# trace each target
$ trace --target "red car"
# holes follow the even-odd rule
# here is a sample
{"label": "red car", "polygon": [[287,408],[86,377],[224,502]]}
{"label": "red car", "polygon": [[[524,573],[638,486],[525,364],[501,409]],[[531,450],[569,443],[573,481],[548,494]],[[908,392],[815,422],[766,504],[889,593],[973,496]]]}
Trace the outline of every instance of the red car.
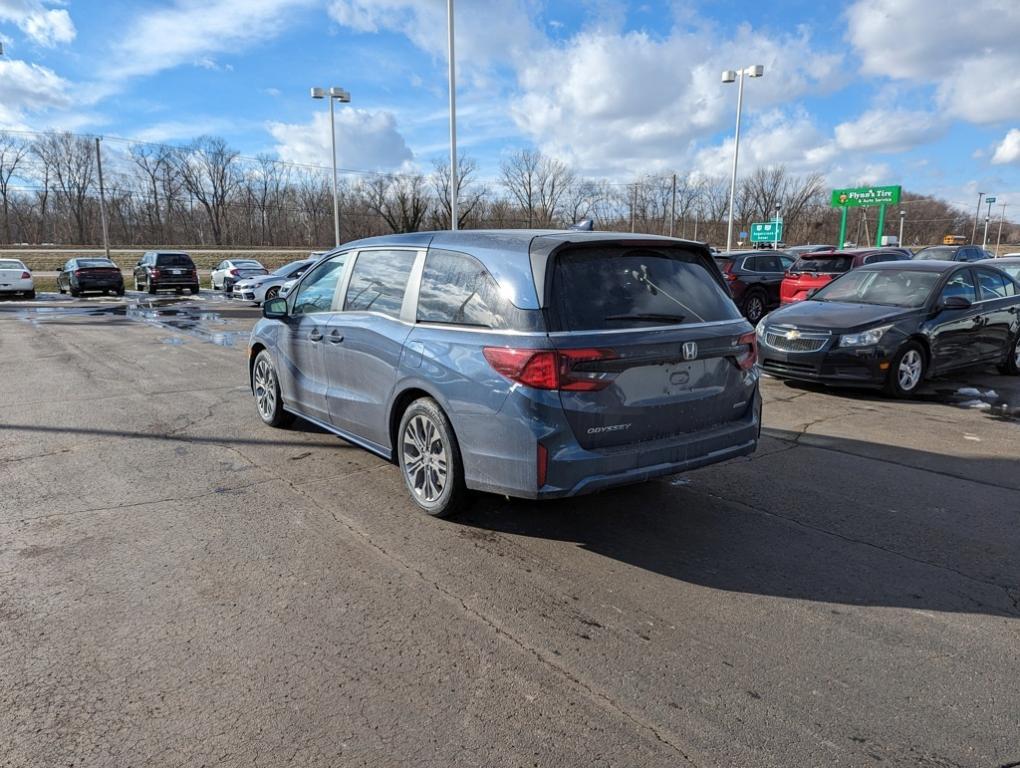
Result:
{"label": "red car", "polygon": [[805,300],[812,291],[822,287],[839,275],[866,264],[871,264],[888,261],[902,261],[910,258],[905,251],[889,249],[857,249],[846,251],[807,253],[803,255],[789,268],[781,285],[780,294],[781,304],[785,305]]}

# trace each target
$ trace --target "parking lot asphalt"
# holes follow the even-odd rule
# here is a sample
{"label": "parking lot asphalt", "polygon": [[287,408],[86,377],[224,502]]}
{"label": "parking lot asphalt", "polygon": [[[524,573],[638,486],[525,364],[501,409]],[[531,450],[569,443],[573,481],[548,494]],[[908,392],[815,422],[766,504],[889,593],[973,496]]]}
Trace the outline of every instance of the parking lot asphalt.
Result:
{"label": "parking lot asphalt", "polygon": [[544,504],[484,496],[455,521],[433,520],[414,510],[395,467],[303,422],[281,432],[261,425],[246,386],[245,338],[258,310],[211,296],[180,301],[129,298],[0,303],[0,722],[0,764],[11,766],[389,766],[1006,766],[1020,762],[1020,383],[986,371],[932,383],[918,401],[895,402],[867,393],[795,387],[765,378],[765,431],[755,456],[600,495]]}

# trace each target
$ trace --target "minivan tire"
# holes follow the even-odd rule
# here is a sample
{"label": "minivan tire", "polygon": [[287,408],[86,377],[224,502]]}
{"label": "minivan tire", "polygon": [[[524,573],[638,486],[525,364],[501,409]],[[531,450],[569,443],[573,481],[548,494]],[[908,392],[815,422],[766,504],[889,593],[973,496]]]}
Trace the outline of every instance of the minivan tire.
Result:
{"label": "minivan tire", "polygon": [[[902,345],[892,359],[885,386],[886,393],[899,398],[909,398],[914,396],[924,381],[927,371],[927,356],[923,347],[915,341],[909,341]],[[906,372],[911,369],[916,371],[916,375],[910,375]],[[903,377],[900,368],[905,368]]]}
{"label": "minivan tire", "polygon": [[[394,446],[401,472],[410,495],[415,504],[426,513],[435,517],[448,517],[462,510],[469,503],[469,492],[465,485],[463,466],[457,440],[448,418],[436,401],[431,398],[420,398],[409,405],[401,419]],[[409,462],[415,462],[426,453],[425,466],[409,468]],[[445,455],[445,478],[438,473],[443,465]],[[422,452],[423,443],[427,450]]]}
{"label": "minivan tire", "polygon": [[150,278],[146,283],[148,294],[157,294],[157,288],[152,283]]}
{"label": "minivan tire", "polygon": [[271,356],[266,350],[262,350],[256,357],[252,370],[252,392],[256,399],[256,404],[260,417],[267,425],[279,428],[290,424],[295,417],[284,409],[278,376]]}

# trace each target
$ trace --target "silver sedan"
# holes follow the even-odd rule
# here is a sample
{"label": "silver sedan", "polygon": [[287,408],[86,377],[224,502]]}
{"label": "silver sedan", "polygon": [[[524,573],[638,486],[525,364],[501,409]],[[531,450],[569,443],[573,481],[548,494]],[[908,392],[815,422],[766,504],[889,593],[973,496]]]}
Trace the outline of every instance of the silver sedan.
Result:
{"label": "silver sedan", "polygon": [[234,285],[232,294],[233,298],[260,304],[279,295],[281,287],[287,282],[296,279],[310,266],[315,263],[315,259],[306,259],[292,262],[281,267],[269,274],[242,279]]}

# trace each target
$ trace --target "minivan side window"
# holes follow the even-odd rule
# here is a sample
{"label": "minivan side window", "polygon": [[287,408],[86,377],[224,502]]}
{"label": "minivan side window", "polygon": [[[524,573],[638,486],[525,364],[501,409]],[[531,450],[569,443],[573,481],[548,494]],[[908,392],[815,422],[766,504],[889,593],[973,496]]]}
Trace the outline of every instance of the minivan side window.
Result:
{"label": "minivan side window", "polygon": [[341,254],[317,266],[301,283],[298,289],[291,314],[296,315],[330,311],[337,286],[347,254]]}
{"label": "minivan side window", "polygon": [[440,250],[430,250],[426,257],[419,293],[417,316],[417,322],[477,326],[501,329],[508,328],[507,301],[500,295],[499,286],[486,269],[476,258],[465,254]]}
{"label": "minivan side window", "polygon": [[354,266],[343,309],[347,311],[373,311],[399,318],[404,296],[411,270],[417,255],[416,251],[398,250],[360,251]]}

